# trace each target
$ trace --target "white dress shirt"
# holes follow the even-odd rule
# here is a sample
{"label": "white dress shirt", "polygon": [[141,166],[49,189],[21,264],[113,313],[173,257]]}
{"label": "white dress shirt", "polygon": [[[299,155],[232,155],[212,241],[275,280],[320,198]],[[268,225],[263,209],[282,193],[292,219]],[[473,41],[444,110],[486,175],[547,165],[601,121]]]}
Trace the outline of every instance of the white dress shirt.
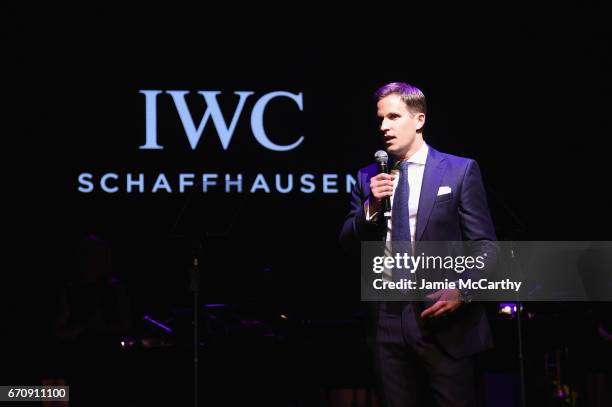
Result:
{"label": "white dress shirt", "polygon": [[[429,149],[427,144],[423,143],[421,147],[407,160],[409,164],[408,169],[409,197],[408,207],[409,209],[409,218],[411,238],[414,247],[416,228],[416,224],[419,201],[424,171]],[[399,178],[399,161],[395,163],[391,172],[395,177],[393,184],[393,194],[390,198],[392,205]],[[369,214],[368,203],[367,201],[364,207],[367,220],[374,220],[379,213]],[[390,218],[387,223],[386,241],[391,241],[391,233],[392,223]]]}

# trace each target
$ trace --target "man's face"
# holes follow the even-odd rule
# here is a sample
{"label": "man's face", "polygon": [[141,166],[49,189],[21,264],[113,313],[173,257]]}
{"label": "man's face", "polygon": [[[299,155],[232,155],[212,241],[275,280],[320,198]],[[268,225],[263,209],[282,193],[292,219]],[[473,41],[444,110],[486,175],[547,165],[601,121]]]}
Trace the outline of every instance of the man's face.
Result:
{"label": "man's face", "polygon": [[417,134],[417,129],[420,129],[424,123],[425,117],[423,113],[412,114],[398,94],[391,94],[378,101],[377,106],[377,115],[381,121],[380,130],[383,134],[385,146],[388,153],[400,159],[405,158],[407,153],[415,148],[415,142],[422,140],[421,134]]}

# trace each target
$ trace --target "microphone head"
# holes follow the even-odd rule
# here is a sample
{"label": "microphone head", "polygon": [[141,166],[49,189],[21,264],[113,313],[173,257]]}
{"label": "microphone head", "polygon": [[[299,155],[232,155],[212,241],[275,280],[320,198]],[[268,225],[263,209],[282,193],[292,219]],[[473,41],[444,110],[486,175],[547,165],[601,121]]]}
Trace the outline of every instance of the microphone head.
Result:
{"label": "microphone head", "polygon": [[380,150],[376,152],[374,156],[375,160],[378,164],[387,164],[388,160],[388,155],[384,150]]}

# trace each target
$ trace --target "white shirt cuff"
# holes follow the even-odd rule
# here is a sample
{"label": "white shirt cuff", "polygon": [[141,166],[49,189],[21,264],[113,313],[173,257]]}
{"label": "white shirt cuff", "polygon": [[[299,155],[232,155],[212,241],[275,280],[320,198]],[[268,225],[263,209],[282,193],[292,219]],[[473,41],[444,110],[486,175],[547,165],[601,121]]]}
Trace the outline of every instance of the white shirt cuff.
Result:
{"label": "white shirt cuff", "polygon": [[375,212],[372,214],[369,213],[369,200],[367,200],[364,205],[364,209],[365,217],[367,221],[374,221],[376,218],[378,214],[378,212]]}

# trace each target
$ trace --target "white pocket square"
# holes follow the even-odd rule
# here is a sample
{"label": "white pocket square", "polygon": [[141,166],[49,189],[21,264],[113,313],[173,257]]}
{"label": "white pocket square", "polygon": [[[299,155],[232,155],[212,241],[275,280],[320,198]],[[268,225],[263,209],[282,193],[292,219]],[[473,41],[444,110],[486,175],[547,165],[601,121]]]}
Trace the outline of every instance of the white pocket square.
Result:
{"label": "white pocket square", "polygon": [[451,193],[451,188],[448,186],[441,186],[438,191],[437,196],[444,195],[450,193]]}

